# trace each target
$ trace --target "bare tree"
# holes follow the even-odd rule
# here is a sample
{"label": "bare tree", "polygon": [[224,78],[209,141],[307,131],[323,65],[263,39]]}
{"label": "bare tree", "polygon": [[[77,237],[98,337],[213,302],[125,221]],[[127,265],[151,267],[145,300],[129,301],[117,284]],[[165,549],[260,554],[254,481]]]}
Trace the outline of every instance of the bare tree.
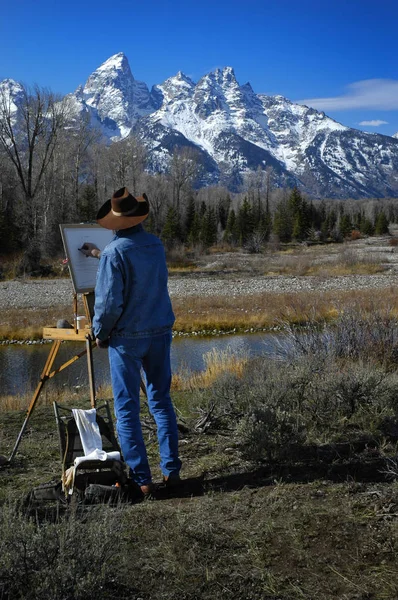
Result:
{"label": "bare tree", "polygon": [[126,185],[129,167],[129,150],[125,139],[111,144],[108,148],[106,157],[107,159],[107,175],[112,184],[112,188],[116,189]]}
{"label": "bare tree", "polygon": [[109,181],[112,181],[112,188],[116,189],[126,185],[133,194],[138,194],[138,184],[144,170],[146,157],[146,150],[142,143],[134,136],[130,136],[122,141],[115,142],[107,149],[107,167]]}
{"label": "bare tree", "polygon": [[168,204],[170,193],[170,185],[164,174],[158,173],[154,175],[146,175],[145,188],[144,190],[148,196],[150,205],[150,209],[153,219],[154,232],[160,233]]}
{"label": "bare tree", "polygon": [[146,148],[140,140],[136,137],[131,135],[127,138],[127,143],[129,155],[129,167],[128,180],[132,193],[138,195],[142,192],[137,188],[145,167],[147,156]]}
{"label": "bare tree", "polygon": [[26,239],[31,239],[35,234],[34,201],[42,185],[44,176],[53,156],[57,144],[58,136],[66,124],[69,112],[67,100],[60,100],[52,92],[35,86],[32,91],[19,83],[17,100],[14,104],[13,97],[4,85],[0,90],[0,147],[11,162],[15,170],[25,200],[24,213],[25,217],[24,228]]}
{"label": "bare tree", "polygon": [[87,157],[88,149],[94,144],[100,142],[101,136],[101,132],[92,126],[90,120],[90,116],[87,112],[79,122],[78,127],[74,129],[71,140],[71,153],[73,164],[73,189],[74,209],[77,210],[79,201],[79,193],[82,176],[82,168],[84,161],[87,161]]}
{"label": "bare tree", "polygon": [[170,165],[170,175],[173,185],[173,205],[179,212],[180,206],[181,194],[184,188],[191,186],[194,181],[199,175],[201,167],[200,166],[198,153],[194,148],[186,147],[176,148],[173,153]]}

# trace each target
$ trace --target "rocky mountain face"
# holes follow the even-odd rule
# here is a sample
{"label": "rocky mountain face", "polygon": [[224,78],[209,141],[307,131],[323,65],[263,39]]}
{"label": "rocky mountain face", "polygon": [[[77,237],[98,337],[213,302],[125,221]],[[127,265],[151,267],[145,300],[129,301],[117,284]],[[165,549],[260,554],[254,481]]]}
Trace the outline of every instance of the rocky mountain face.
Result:
{"label": "rocky mountain face", "polygon": [[148,150],[149,167],[154,170],[166,170],[175,147],[185,147],[194,149],[203,168],[202,183],[222,183],[236,190],[248,172],[271,167],[274,185],[297,185],[312,196],[333,198],[398,196],[398,134],[392,137],[366,133],[343,126],[321,112],[303,105],[296,104],[281,96],[267,96],[255,93],[249,83],[239,85],[231,66],[204,75],[197,84],[181,72],[149,90],[145,83],[135,80],[126,57],[122,52],[111,57],[89,77],[84,87],[80,87],[69,96],[76,115],[89,114],[93,125],[100,128],[104,136],[112,143],[133,134],[142,139]]}
{"label": "rocky mountain face", "polygon": [[0,82],[0,97],[1,105],[5,105],[6,111],[9,107],[8,113],[12,116],[16,117],[19,104],[23,101],[23,91],[22,86],[18,83],[11,79],[5,79]]}
{"label": "rocky mountain face", "polygon": [[80,86],[74,93],[69,95],[77,114],[88,112],[91,116],[93,125],[99,126],[106,137],[113,141],[125,138],[129,135],[135,123],[142,117],[156,110],[152,97],[145,83],[134,80],[127,58],[122,52],[111,57],[90,75],[84,87]]}

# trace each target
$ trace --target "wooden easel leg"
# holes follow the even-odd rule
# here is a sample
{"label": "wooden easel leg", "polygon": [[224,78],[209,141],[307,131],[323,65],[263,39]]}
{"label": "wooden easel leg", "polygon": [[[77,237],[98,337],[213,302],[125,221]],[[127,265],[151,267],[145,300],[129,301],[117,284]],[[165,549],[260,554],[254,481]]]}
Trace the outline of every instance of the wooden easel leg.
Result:
{"label": "wooden easel leg", "polygon": [[92,320],[94,313],[94,309],[95,297],[94,292],[87,292],[89,293],[84,293],[82,297],[83,301],[84,308],[86,316],[87,322],[88,327],[92,328]]}
{"label": "wooden easel leg", "polygon": [[36,388],[27,411],[26,417],[23,424],[16,441],[14,447],[8,460],[8,464],[12,461],[16,453],[30,417],[32,413],[45,383],[47,381],[60,346],[61,342],[60,340],[56,340],[52,345],[39,382]]}
{"label": "wooden easel leg", "polygon": [[96,400],[95,391],[94,374],[93,357],[92,350],[93,352],[92,343],[90,336],[86,336],[86,345],[87,355],[88,373],[89,383],[90,395],[90,399],[91,407],[94,408],[96,407]]}

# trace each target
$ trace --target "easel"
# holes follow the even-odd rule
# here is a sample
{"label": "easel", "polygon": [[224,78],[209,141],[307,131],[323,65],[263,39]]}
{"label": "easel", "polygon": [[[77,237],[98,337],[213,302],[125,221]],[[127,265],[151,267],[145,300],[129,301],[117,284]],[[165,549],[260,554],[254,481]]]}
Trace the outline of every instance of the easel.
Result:
{"label": "easel", "polygon": [[[8,460],[8,464],[10,464],[16,453],[30,417],[46,382],[85,355],[87,355],[87,363],[90,394],[90,401],[92,409],[96,407],[96,400],[94,378],[93,357],[92,352],[95,345],[92,338],[91,329],[94,301],[94,292],[89,292],[82,295],[83,304],[86,318],[86,327],[83,329],[77,329],[78,301],[78,295],[74,293],[73,305],[74,319],[74,328],[67,328],[43,327],[43,339],[53,340],[53,342],[39,381],[31,399],[24,422],[16,440],[14,447]],[[85,342],[85,349],[71,358],[53,371],[52,369],[62,341]]]}

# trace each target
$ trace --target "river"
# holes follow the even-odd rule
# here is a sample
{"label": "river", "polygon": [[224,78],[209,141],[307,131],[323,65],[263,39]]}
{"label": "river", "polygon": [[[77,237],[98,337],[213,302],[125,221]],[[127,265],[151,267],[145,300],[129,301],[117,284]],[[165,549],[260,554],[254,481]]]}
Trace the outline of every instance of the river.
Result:
{"label": "river", "polygon": [[[235,354],[253,356],[264,354],[272,354],[278,343],[278,336],[267,333],[254,333],[242,335],[229,335],[206,337],[177,337],[173,340],[171,356],[173,372],[177,373],[185,370],[196,371],[204,370],[205,365],[204,356],[210,351],[215,350],[221,352],[228,349]],[[0,395],[11,395],[28,394],[32,392],[36,386],[43,368],[51,346],[47,344],[24,345],[14,344],[0,347]],[[46,386],[58,388],[69,386],[72,390],[78,386],[87,386],[87,358],[83,357],[54,377]],[[107,352],[96,349],[94,355],[95,383],[97,387],[110,382]],[[56,367],[84,349],[83,344],[79,344],[66,342],[62,344],[55,366]]]}

